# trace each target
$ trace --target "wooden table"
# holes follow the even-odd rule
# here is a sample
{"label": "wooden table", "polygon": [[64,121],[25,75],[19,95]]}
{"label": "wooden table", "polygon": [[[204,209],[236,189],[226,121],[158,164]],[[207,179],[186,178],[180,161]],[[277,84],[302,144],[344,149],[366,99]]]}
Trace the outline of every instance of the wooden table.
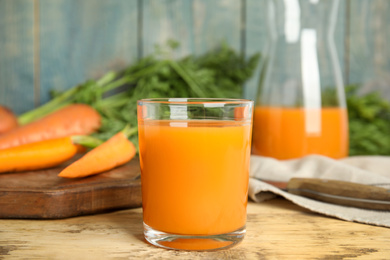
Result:
{"label": "wooden table", "polygon": [[0,259],[133,259],[137,258],[158,259],[287,259],[390,259],[390,229],[386,228],[349,222],[327,217],[307,211],[281,198],[277,198],[260,204],[249,203],[248,208],[247,234],[243,242],[234,248],[212,252],[188,252],[160,249],[146,243],[143,238],[142,219],[142,208],[131,209],[96,215],[57,220],[0,220]]}

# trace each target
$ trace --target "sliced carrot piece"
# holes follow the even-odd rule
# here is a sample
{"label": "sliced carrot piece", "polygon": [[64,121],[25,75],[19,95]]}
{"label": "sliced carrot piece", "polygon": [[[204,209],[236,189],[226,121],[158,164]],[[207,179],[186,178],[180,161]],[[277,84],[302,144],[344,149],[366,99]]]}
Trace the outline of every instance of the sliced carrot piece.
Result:
{"label": "sliced carrot piece", "polygon": [[124,164],[129,161],[134,157],[136,153],[136,149],[133,143],[127,139],[126,135],[121,131],[102,144],[93,149],[83,156],[83,157],[71,164],[62,171],[60,173],[58,176],[66,178],[76,178],[83,177],[96,174],[107,171],[116,167]]}
{"label": "sliced carrot piece", "polygon": [[58,165],[72,158],[78,152],[78,145],[74,144],[71,136],[68,137],[64,137],[26,144],[15,147],[0,150],[0,172],[5,172],[22,171],[43,169]]}

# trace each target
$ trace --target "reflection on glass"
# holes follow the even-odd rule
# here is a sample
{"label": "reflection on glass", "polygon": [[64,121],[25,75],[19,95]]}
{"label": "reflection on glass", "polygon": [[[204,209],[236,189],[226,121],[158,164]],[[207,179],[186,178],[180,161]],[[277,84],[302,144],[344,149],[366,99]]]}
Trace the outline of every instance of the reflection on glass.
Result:
{"label": "reflection on glass", "polygon": [[305,112],[305,130],[308,135],[321,135],[321,88],[320,83],[319,68],[316,45],[317,38],[315,29],[303,29],[301,36],[301,69],[302,77],[303,99],[303,105]]}

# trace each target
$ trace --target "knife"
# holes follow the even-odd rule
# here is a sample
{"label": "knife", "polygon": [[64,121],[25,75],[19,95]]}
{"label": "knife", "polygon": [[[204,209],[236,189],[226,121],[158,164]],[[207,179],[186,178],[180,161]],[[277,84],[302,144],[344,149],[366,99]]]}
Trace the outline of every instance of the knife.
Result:
{"label": "knife", "polygon": [[261,180],[265,182],[290,193],[329,203],[366,209],[381,210],[390,211],[390,190],[380,187],[375,186],[343,181],[311,178],[293,178],[286,182],[278,182],[265,180]]}

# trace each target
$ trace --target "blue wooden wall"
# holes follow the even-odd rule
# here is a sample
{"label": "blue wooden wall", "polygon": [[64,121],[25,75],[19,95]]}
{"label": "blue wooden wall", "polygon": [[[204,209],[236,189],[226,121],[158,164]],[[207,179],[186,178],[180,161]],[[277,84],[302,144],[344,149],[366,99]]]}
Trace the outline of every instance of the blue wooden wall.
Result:
{"label": "blue wooden wall", "polygon": [[[191,53],[200,54],[225,41],[239,52],[249,55],[259,51],[266,55],[268,47],[267,20],[267,0],[66,0],[0,0],[0,103],[10,107],[19,114],[40,105],[48,100],[50,89],[64,90],[88,79],[98,77],[110,70],[121,68],[152,52],[155,45],[164,43],[169,39],[177,39],[181,44],[174,54],[177,58]],[[390,0],[341,0],[335,34],[335,39],[346,84],[355,83],[362,84],[362,91],[378,90],[390,100],[390,17]],[[260,65],[258,71],[245,87],[245,97],[251,97],[255,94]]]}

